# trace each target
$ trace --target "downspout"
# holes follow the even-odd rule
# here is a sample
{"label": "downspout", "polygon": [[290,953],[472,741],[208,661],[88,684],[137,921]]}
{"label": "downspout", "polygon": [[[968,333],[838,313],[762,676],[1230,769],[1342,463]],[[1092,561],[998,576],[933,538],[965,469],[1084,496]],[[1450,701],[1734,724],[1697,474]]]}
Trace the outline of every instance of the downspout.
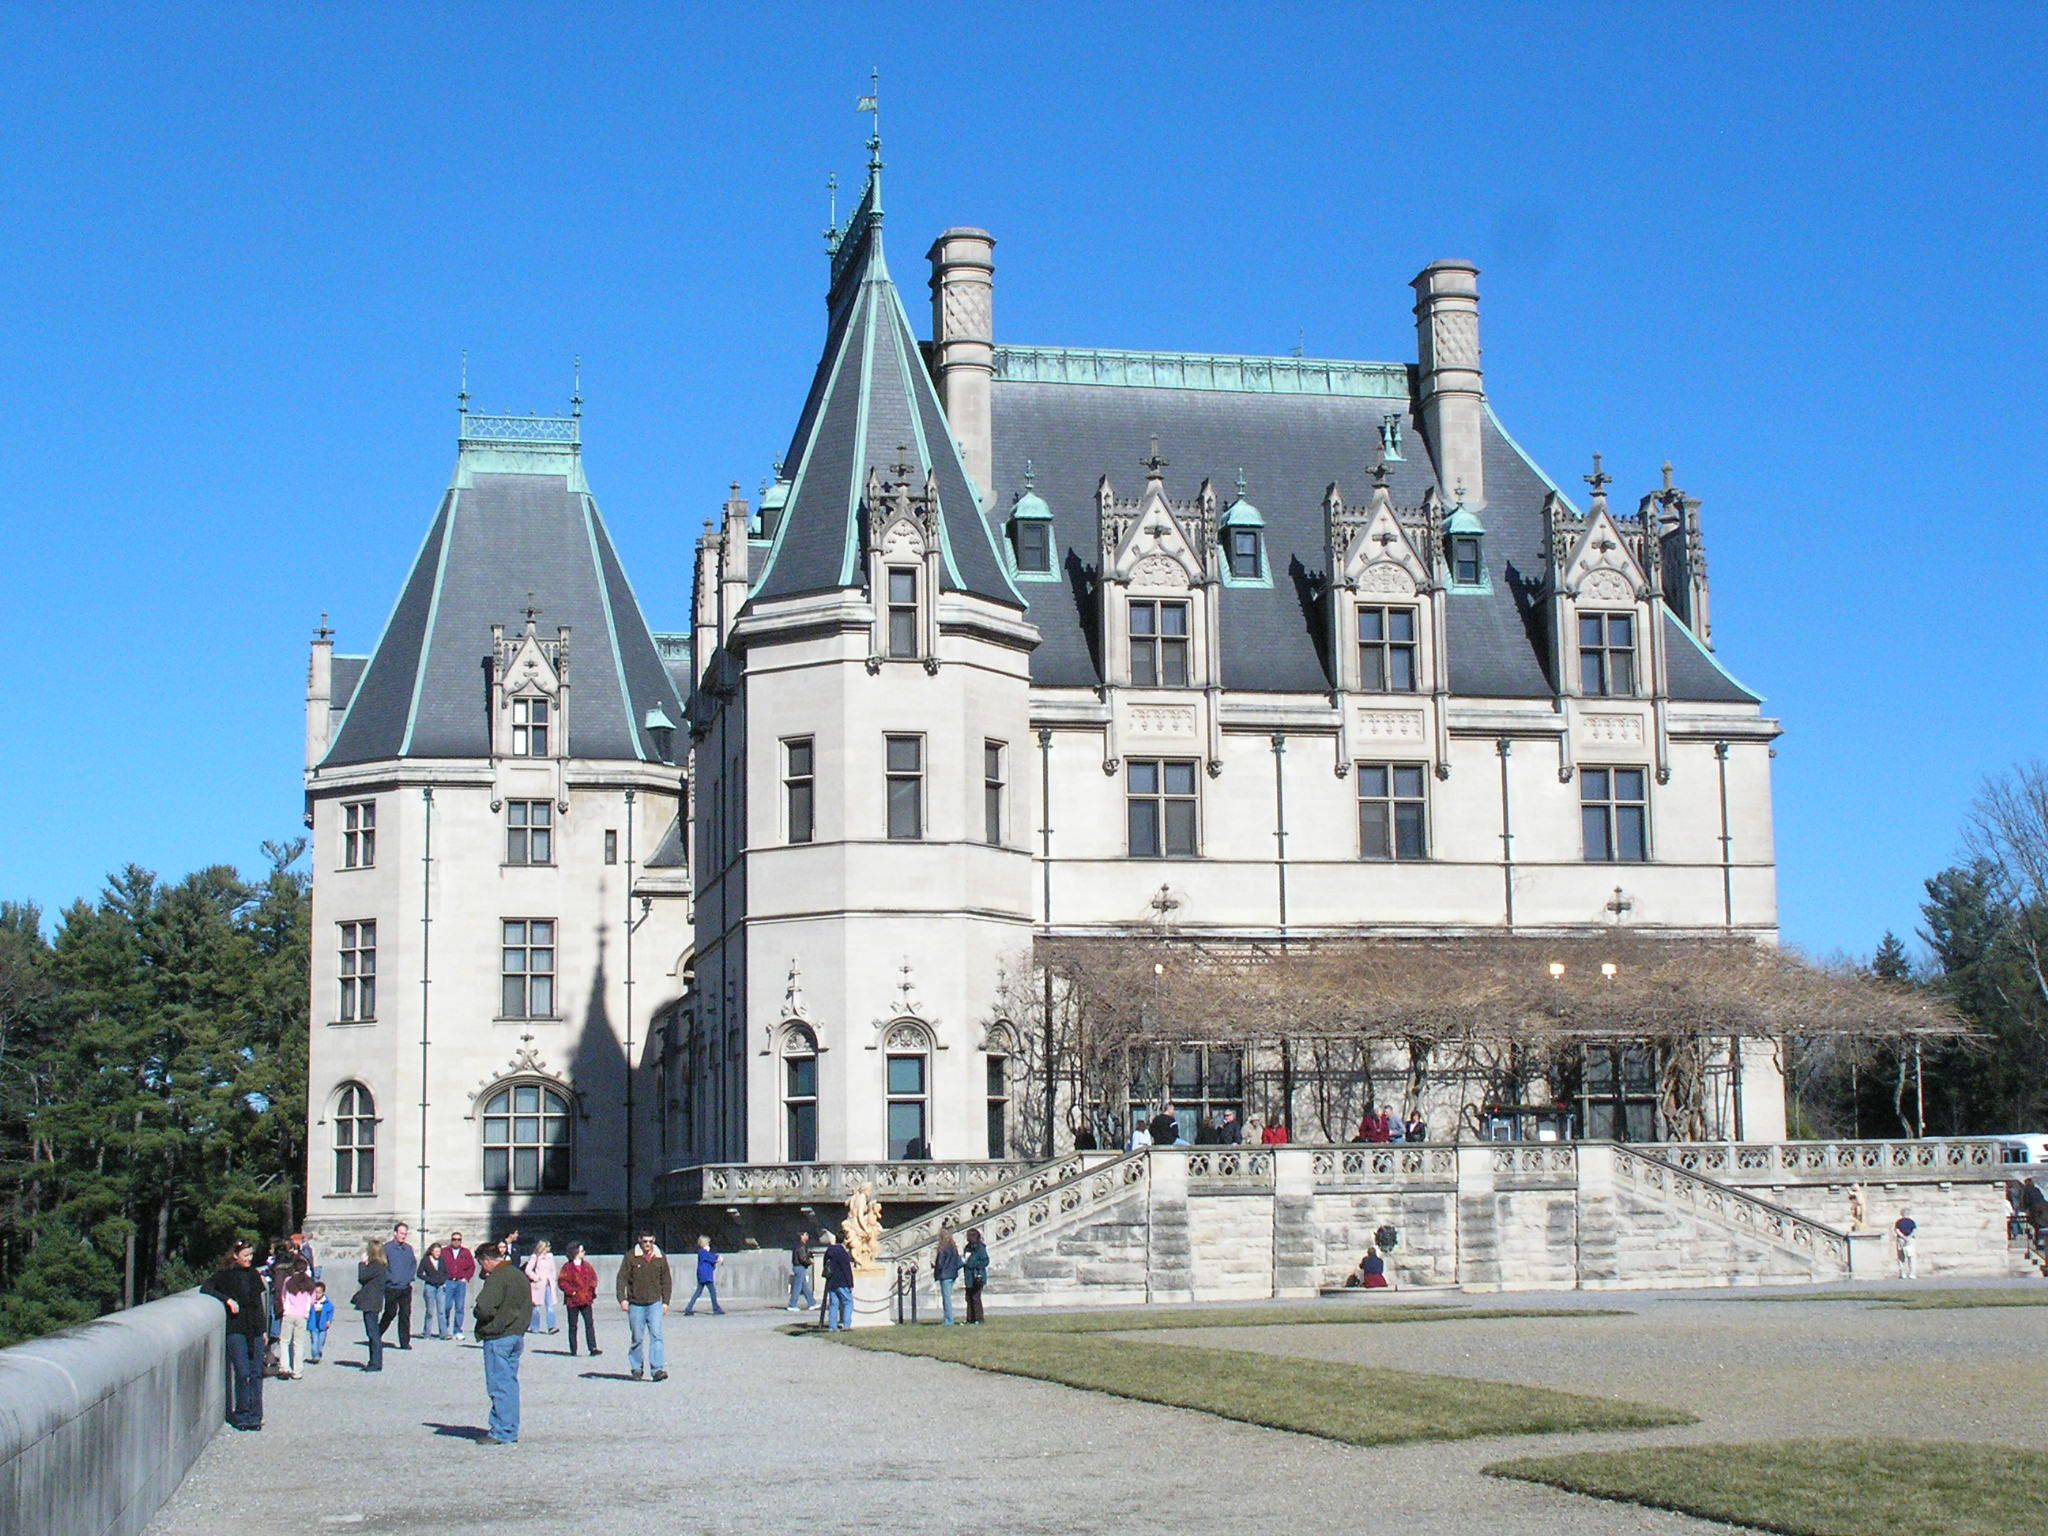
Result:
{"label": "downspout", "polygon": [[1717,741],[1714,748],[1717,765],[1719,790],[1721,862],[1724,893],[1724,928],[1732,929],[1732,844],[1729,813],[1727,767],[1729,752],[1729,742]]}
{"label": "downspout", "polygon": [[1275,732],[1271,738],[1275,769],[1276,827],[1276,869],[1280,938],[1284,948],[1288,937],[1288,896],[1284,778],[1284,756],[1286,745],[1285,733]]}
{"label": "downspout", "polygon": [[635,788],[628,786],[624,796],[626,809],[625,912],[625,1087],[624,1096],[625,1118],[625,1243],[630,1246],[634,1239],[636,1180],[634,1015],[634,939],[637,926],[633,918],[635,809],[637,797]]}
{"label": "downspout", "polygon": [[1511,740],[1501,736],[1496,744],[1500,767],[1500,791],[1501,797],[1505,926],[1511,934],[1515,929],[1514,879],[1512,843],[1513,838],[1509,789],[1509,759],[1511,752]]}
{"label": "downspout", "polygon": [[432,786],[422,788],[424,819],[422,868],[422,919],[420,1057],[420,1185],[418,1219],[423,1232],[428,1226],[428,1179],[429,1171],[428,1138],[429,1101],[428,1085],[430,996],[432,827],[434,798]]}
{"label": "downspout", "polygon": [[[1043,904],[1043,930],[1048,941],[1048,953],[1041,958],[1043,1021],[1042,1067],[1044,1110],[1043,1157],[1049,1161],[1056,1156],[1057,1083],[1055,1069],[1055,1048],[1054,1001],[1049,948],[1052,912],[1050,789],[1050,757],[1052,734],[1050,728],[1042,727],[1036,732],[1041,755],[1041,849]],[[1077,1061],[1077,1095],[1079,1091],[1079,1065]]]}

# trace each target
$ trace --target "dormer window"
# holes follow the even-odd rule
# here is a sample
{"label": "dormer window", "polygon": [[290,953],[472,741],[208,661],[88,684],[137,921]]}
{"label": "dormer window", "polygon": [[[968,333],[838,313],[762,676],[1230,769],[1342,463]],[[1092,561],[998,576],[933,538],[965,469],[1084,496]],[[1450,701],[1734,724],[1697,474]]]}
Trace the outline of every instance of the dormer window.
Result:
{"label": "dormer window", "polygon": [[887,572],[887,590],[888,656],[893,659],[914,659],[918,654],[918,571],[910,567],[890,567]]}
{"label": "dormer window", "polygon": [[1228,531],[1227,558],[1231,575],[1240,580],[1256,580],[1263,575],[1259,533],[1256,528],[1233,528]]}
{"label": "dormer window", "polygon": [[1633,697],[1636,691],[1636,671],[1634,615],[1626,613],[1581,613],[1578,618],[1581,692],[1588,697]]}
{"label": "dormer window", "polygon": [[1189,605],[1184,599],[1175,601],[1135,599],[1129,603],[1129,624],[1132,685],[1140,687],[1185,687],[1189,681]]}
{"label": "dormer window", "polygon": [[1014,526],[1013,535],[1017,567],[1020,573],[1033,574],[1046,574],[1052,571],[1052,545],[1050,524],[1040,520],[1019,520]]}
{"label": "dormer window", "polygon": [[1370,693],[1412,693],[1418,689],[1417,642],[1417,612],[1414,608],[1366,605],[1358,609],[1359,689]]}
{"label": "dormer window", "polygon": [[1451,559],[1453,582],[1463,586],[1476,586],[1481,582],[1483,567],[1481,562],[1479,540],[1476,536],[1462,535],[1451,539]]}
{"label": "dormer window", "polygon": [[546,697],[516,697],[512,702],[512,756],[544,758],[550,755],[551,703]]}

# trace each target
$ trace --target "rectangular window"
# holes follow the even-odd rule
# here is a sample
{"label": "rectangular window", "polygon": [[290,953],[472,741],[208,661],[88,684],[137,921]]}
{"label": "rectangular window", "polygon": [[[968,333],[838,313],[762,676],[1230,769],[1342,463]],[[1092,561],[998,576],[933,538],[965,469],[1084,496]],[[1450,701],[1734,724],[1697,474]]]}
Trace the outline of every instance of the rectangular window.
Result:
{"label": "rectangular window", "polygon": [[784,741],[784,769],[786,836],[791,844],[810,843],[814,838],[815,779],[814,774],[814,745],[811,737]]}
{"label": "rectangular window", "polygon": [[984,745],[984,840],[994,847],[1003,843],[1006,751],[1004,743],[988,741]]}
{"label": "rectangular window", "polygon": [[1042,574],[1052,571],[1052,531],[1050,523],[1035,519],[1019,520],[1015,526],[1015,546],[1019,572]]}
{"label": "rectangular window", "polygon": [[888,634],[888,655],[892,658],[915,658],[918,654],[918,582],[915,568],[891,568],[887,572],[888,598],[887,612]]}
{"label": "rectangular window", "polygon": [[549,738],[551,715],[551,701],[538,697],[523,697],[512,700],[513,724],[512,754],[523,757],[545,757],[549,755]]}
{"label": "rectangular window", "polygon": [[1423,765],[1372,763],[1361,763],[1356,766],[1360,857],[1371,860],[1421,860],[1427,858],[1426,771]]}
{"label": "rectangular window", "polygon": [[1483,573],[1480,557],[1479,541],[1476,537],[1460,535],[1451,540],[1453,579],[1459,585],[1476,585],[1481,582]]}
{"label": "rectangular window", "polygon": [[1358,609],[1359,657],[1359,687],[1366,692],[1414,692],[1417,688],[1417,617],[1415,609],[1367,605]]}
{"label": "rectangular window", "polygon": [[1007,1129],[1009,1102],[1008,1058],[993,1054],[987,1061],[987,1103],[986,1107],[988,1151],[989,1159],[1004,1159],[1007,1155]]}
{"label": "rectangular window", "polygon": [[553,920],[520,919],[503,921],[501,1017],[545,1019],[555,1017],[555,987],[556,973],[555,924]]}
{"label": "rectangular window", "polygon": [[603,852],[605,865],[616,865],[618,861],[618,832],[614,829],[607,829],[604,834]]}
{"label": "rectangular window", "polygon": [[372,921],[340,923],[338,1019],[342,1022],[367,1022],[376,1018],[376,923]]}
{"label": "rectangular window", "polygon": [[1635,652],[1633,615],[1622,613],[1581,614],[1579,618],[1580,668],[1582,693],[1587,696],[1629,697],[1635,695]]}
{"label": "rectangular window", "polygon": [[373,867],[375,861],[376,823],[376,802],[372,800],[343,803],[343,850],[342,867],[348,869]]}
{"label": "rectangular window", "polygon": [[1255,580],[1261,576],[1260,541],[1259,531],[1251,527],[1228,530],[1228,558],[1230,573],[1234,578]]}
{"label": "rectangular window", "polygon": [[786,1058],[786,1125],[789,1160],[797,1162],[815,1161],[817,1157],[817,1059],[814,1054]]}
{"label": "rectangular window", "polygon": [[506,803],[507,829],[506,864],[519,866],[552,864],[552,819],[554,808],[552,802],[544,800],[531,801],[513,800]]}
{"label": "rectangular window", "polygon": [[920,1159],[929,1156],[926,1116],[926,1057],[918,1055],[889,1055],[886,1066],[888,1155],[891,1160]]}
{"label": "rectangular window", "polygon": [[885,739],[886,763],[887,834],[891,840],[918,840],[923,836],[922,796],[923,763],[922,738],[917,736],[890,736]]}
{"label": "rectangular window", "polygon": [[1640,768],[1582,768],[1580,772],[1584,857],[1589,862],[1642,862],[1647,860],[1647,771]]}
{"label": "rectangular window", "polygon": [[1132,686],[1186,686],[1189,681],[1189,613],[1186,601],[1134,600],[1129,605]]}
{"label": "rectangular window", "polygon": [[1193,857],[1197,855],[1198,829],[1197,769],[1194,760],[1166,760],[1146,759],[1127,762],[1127,813],[1129,855],[1142,858]]}

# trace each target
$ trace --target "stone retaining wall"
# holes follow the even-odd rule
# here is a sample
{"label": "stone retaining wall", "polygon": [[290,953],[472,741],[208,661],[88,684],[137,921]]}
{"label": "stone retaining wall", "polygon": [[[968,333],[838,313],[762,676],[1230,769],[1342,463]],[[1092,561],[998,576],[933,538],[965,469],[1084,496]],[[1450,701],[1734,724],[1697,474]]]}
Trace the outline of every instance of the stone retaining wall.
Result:
{"label": "stone retaining wall", "polygon": [[149,1303],[63,1333],[0,1351],[0,1532],[25,1536],[135,1536],[145,1528],[225,1419],[224,1310],[219,1302],[194,1292]]}

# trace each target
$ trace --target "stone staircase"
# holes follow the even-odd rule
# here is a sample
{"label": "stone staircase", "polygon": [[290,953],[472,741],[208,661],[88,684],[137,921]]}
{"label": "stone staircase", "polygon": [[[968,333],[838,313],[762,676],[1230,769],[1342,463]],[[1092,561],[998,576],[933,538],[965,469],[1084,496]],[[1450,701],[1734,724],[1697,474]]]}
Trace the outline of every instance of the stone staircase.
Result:
{"label": "stone staircase", "polygon": [[1608,1153],[1613,1173],[1609,1194],[1586,1189],[1580,1219],[1580,1286],[1591,1288],[1705,1284],[1791,1284],[1843,1279],[1872,1265],[1858,1247],[1875,1256],[1877,1244],[1856,1244],[1847,1233],[1637,1147],[1615,1146]]}

